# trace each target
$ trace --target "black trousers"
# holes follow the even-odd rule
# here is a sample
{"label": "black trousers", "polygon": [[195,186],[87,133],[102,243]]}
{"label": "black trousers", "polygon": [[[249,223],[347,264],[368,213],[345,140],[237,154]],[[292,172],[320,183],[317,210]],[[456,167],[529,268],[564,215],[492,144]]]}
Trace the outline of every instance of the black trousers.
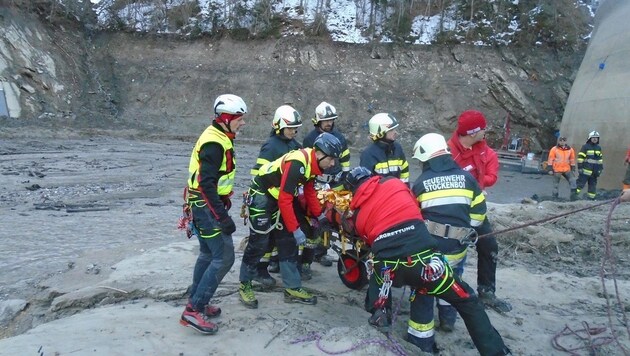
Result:
{"label": "black trousers", "polygon": [[[393,287],[401,287],[406,285],[416,289],[417,293],[426,293],[445,300],[455,308],[463,320],[470,335],[479,353],[484,356],[504,355],[507,349],[501,337],[491,324],[483,306],[470,286],[463,282],[459,277],[452,274],[452,270],[448,267],[443,279],[432,282],[425,282],[420,279],[421,272],[424,267],[421,263],[417,263],[411,267],[407,266],[405,257],[394,271]],[[373,312],[373,304],[378,298],[380,286],[376,274],[373,274],[370,279],[366,304],[368,311]],[[415,298],[411,304],[410,319],[416,323],[420,322],[422,310],[420,298]],[[377,262],[374,267],[374,271],[380,271],[384,266],[384,262]],[[391,294],[388,302],[391,306]],[[375,260],[379,260],[377,255]]]}
{"label": "black trousers", "polygon": [[[477,240],[476,248],[478,255],[478,265],[477,280],[478,290],[496,292],[496,274],[498,255],[498,244],[495,235],[490,235]],[[488,234],[492,234],[492,228],[487,217],[482,224],[482,225],[475,229],[479,236]]]}
{"label": "black trousers", "polygon": [[[449,266],[443,278],[433,282],[425,282],[420,279],[421,272],[424,267],[420,262],[409,268],[405,263],[407,259],[403,259],[394,272],[393,287],[407,286],[416,289],[417,293],[426,293],[445,300],[455,308],[463,320],[478,351],[483,356],[505,355],[506,347],[501,336],[492,325],[483,306],[470,286],[464,282],[457,276],[453,276],[452,271]],[[370,279],[366,304],[368,311],[373,312],[373,306],[378,297],[380,285],[375,272]],[[410,319],[415,322],[421,320],[421,298],[415,298],[411,305]],[[384,266],[384,262],[377,262],[374,266],[374,271],[380,271]],[[388,302],[391,306],[391,294]],[[432,292],[437,290],[437,294]]]}

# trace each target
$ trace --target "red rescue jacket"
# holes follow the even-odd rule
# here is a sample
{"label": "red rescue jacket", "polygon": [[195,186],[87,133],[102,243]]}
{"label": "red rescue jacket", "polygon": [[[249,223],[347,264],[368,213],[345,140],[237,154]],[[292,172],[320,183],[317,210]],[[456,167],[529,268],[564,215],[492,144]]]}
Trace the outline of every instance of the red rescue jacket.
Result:
{"label": "red rescue jacket", "polygon": [[378,176],[370,178],[359,187],[354,194],[350,207],[351,210],[355,210],[354,221],[356,231],[358,235],[364,239],[370,247],[376,238],[382,233],[397,225],[409,221],[417,220],[421,221],[423,220],[417,200],[406,184],[399,179],[393,178],[385,178]]}
{"label": "red rescue jacket", "polygon": [[476,143],[469,149],[465,148],[460,142],[456,131],[449,140],[448,144],[453,158],[462,169],[471,173],[479,184],[482,190],[494,185],[498,179],[499,163],[496,152],[488,146],[485,140]]}

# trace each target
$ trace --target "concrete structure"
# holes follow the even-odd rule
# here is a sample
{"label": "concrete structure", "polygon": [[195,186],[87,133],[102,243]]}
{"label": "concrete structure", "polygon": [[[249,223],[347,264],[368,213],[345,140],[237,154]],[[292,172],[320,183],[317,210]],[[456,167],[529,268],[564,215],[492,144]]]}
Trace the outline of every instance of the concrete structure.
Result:
{"label": "concrete structure", "polygon": [[597,188],[620,189],[625,170],[623,163],[626,151],[630,143],[630,60],[630,0],[604,0],[596,12],[594,32],[570,93],[561,124],[561,133],[568,138],[569,143],[578,151],[586,141],[589,132],[595,130],[601,134],[600,142],[604,157],[604,171]]}

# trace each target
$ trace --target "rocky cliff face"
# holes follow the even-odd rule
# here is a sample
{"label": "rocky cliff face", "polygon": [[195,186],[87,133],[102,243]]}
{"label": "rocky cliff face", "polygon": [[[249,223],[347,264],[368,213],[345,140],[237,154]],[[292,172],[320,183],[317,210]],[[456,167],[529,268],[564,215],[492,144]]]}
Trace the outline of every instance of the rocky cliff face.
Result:
{"label": "rocky cliff face", "polygon": [[[4,91],[15,98],[10,119],[2,119],[7,134],[27,136],[36,127],[63,134],[99,132],[130,136],[195,136],[208,122],[213,99],[225,91],[243,96],[250,107],[249,122],[241,136],[260,140],[267,135],[274,108],[284,103],[292,103],[307,119],[313,116],[316,105],[325,99],[340,110],[339,127],[349,135],[350,143],[360,148],[366,143],[367,121],[376,112],[392,112],[401,122],[402,139],[408,149],[420,135],[431,130],[451,134],[458,114],[465,109],[475,108],[486,113],[492,130],[488,135],[492,144],[500,145],[505,117],[510,114],[512,133],[529,139],[533,150],[547,147],[553,140],[553,131],[558,128],[565,103],[583,53],[532,48],[453,46],[353,45],[317,39],[287,37],[273,40],[237,41],[226,38],[203,38],[195,40],[180,40],[168,37],[106,32],[90,35],[72,20],[50,24],[33,15],[2,9],[2,72]],[[311,128],[307,121],[303,134]]]}

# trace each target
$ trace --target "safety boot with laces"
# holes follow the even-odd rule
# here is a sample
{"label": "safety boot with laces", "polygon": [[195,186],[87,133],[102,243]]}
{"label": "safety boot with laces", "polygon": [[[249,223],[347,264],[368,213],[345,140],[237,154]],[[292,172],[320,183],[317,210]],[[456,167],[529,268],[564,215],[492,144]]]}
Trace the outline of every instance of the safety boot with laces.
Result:
{"label": "safety boot with laces", "polygon": [[251,282],[241,282],[239,289],[239,300],[248,308],[254,309],[258,308],[258,302],[255,296],[253,291]]}
{"label": "safety boot with laces", "polygon": [[202,312],[197,311],[191,308],[186,307],[180,319],[180,324],[187,327],[191,327],[197,331],[203,334],[214,334],[219,330],[218,325],[209,321],[207,316]]}
{"label": "safety boot with laces", "polygon": [[311,294],[302,288],[287,288],[284,292],[284,302],[291,303],[295,302],[304,304],[313,305],[317,304],[317,297]]}
{"label": "safety boot with laces", "polygon": [[500,313],[504,313],[508,312],[512,310],[511,304],[504,300],[498,298],[492,290],[487,290],[482,289],[478,290],[479,296],[480,301],[486,306],[491,308]]}
{"label": "safety boot with laces", "polygon": [[[221,308],[213,305],[206,305],[203,312],[206,316],[211,318],[220,316],[221,312],[222,312]],[[194,309],[190,300],[186,306],[186,310],[189,311],[195,310]]]}

